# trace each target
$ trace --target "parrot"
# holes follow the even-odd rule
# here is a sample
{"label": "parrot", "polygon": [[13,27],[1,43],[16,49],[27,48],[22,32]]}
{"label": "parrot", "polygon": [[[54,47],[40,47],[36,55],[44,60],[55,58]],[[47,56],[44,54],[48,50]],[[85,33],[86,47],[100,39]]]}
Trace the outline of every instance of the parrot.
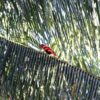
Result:
{"label": "parrot", "polygon": [[51,56],[55,57],[53,58],[58,58],[56,54],[51,48],[44,44],[40,44],[39,47],[45,52]]}

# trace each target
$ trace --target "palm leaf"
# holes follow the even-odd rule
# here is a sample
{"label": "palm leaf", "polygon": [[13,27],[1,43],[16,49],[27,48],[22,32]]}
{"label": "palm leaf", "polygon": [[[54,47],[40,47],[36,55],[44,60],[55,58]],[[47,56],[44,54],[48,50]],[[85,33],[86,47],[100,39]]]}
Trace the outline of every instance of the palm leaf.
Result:
{"label": "palm leaf", "polygon": [[1,84],[0,91],[1,89],[0,94],[2,97],[3,98],[8,98],[9,95],[10,99],[22,99],[26,100],[28,99],[33,100],[33,99],[37,100],[41,99],[42,100],[46,99],[61,100],[66,99],[66,100],[71,98],[76,100],[79,99],[85,99],[87,98],[89,100],[94,99],[98,100],[100,97],[100,92],[99,94],[100,88],[99,90],[100,84],[100,80],[96,77],[86,72],[81,70],[80,68],[70,65],[66,62],[47,56],[45,53],[38,52],[30,48],[20,45],[4,39],[5,38],[0,38],[0,84]]}

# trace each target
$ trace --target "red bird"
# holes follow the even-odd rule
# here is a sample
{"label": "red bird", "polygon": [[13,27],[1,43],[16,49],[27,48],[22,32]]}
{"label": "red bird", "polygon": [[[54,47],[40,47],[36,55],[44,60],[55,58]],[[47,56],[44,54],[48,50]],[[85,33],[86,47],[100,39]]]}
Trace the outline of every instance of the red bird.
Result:
{"label": "red bird", "polygon": [[51,56],[52,56],[56,58],[57,58],[57,57],[54,51],[49,47],[43,44],[41,44],[39,45],[41,49],[42,49],[48,54]]}

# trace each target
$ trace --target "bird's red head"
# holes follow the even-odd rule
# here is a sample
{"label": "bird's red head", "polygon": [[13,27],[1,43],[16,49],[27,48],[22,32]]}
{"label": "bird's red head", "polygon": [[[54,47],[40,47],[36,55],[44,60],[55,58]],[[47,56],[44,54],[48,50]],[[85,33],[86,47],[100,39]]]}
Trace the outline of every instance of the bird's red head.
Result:
{"label": "bird's red head", "polygon": [[40,48],[44,48],[45,45],[44,44],[40,44],[39,46]]}
{"label": "bird's red head", "polygon": [[43,49],[46,47],[48,47],[48,46],[44,44],[40,44],[39,47]]}

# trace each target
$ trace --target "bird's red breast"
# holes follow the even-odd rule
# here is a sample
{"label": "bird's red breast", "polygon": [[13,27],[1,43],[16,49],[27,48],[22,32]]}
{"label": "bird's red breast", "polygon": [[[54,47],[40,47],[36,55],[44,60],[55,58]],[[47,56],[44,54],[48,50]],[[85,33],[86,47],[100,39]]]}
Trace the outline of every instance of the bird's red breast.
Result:
{"label": "bird's red breast", "polygon": [[44,50],[44,51],[50,55],[51,55],[57,58],[56,54],[55,53],[51,48],[46,45],[42,44],[40,44],[40,48]]}

